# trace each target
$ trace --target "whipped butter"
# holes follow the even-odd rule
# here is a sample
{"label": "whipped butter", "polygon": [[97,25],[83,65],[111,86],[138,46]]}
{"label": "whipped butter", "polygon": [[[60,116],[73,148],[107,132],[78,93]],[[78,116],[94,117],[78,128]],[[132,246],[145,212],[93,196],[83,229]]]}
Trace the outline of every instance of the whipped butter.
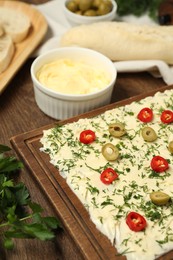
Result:
{"label": "whipped butter", "polygon": [[[70,123],[47,130],[45,130],[41,139],[42,146],[41,150],[49,154],[50,158],[50,162],[58,168],[61,175],[66,179],[67,183],[89,212],[91,219],[98,229],[106,236],[107,236],[120,254],[124,254],[128,260],[153,260],[173,249],[173,203],[162,206],[156,206],[151,202],[149,194],[153,191],[162,191],[166,193],[173,199],[173,158],[168,149],[168,144],[173,138],[173,124],[163,124],[160,120],[160,114],[162,110],[168,109],[173,110],[173,90],[168,90],[163,93],[159,92],[153,97],[148,97],[138,102],[134,102],[129,105],[109,110],[104,113],[93,118],[89,118],[81,119],[76,122]],[[137,114],[145,106],[152,108],[154,115],[153,121],[147,124],[155,130],[158,136],[157,140],[151,143],[145,142],[141,135],[141,128],[147,125],[137,120]],[[126,216],[130,211],[134,211],[145,217],[147,224],[145,231],[138,232],[134,232],[130,230],[126,223]],[[169,169],[165,172],[154,175],[149,163],[154,155],[161,155],[169,161]],[[110,142],[119,148],[120,155],[118,160],[113,162],[108,162],[101,153],[102,145]],[[121,139],[110,136],[108,132],[108,126],[115,122],[124,122],[127,133]],[[103,169],[109,167],[113,168],[118,173],[119,178],[109,185],[103,184],[100,180],[100,174]],[[79,142],[79,134],[85,129],[90,129],[94,131],[97,137],[96,141],[89,145],[85,145]]]}
{"label": "whipped butter", "polygon": [[46,64],[41,67],[37,73],[37,77],[38,81],[46,87],[52,90],[65,94],[87,94],[95,92],[100,90],[104,88],[109,84],[111,80],[110,75],[101,69],[95,67],[82,61],[73,60],[69,59],[59,59],[52,62]]}

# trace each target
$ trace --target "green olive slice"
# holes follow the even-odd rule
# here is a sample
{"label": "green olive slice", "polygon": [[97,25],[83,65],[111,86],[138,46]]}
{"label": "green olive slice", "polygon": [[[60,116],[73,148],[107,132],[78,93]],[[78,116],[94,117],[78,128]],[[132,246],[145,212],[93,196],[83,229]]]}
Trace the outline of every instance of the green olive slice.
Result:
{"label": "green olive slice", "polygon": [[142,130],[142,136],[144,140],[148,142],[152,142],[156,140],[157,139],[157,135],[154,129],[150,127],[146,126],[148,127],[144,127]]}
{"label": "green olive slice", "polygon": [[117,147],[110,143],[106,143],[102,148],[102,153],[106,160],[107,159],[109,161],[113,161],[117,159],[119,155],[119,151]]}
{"label": "green olive slice", "polygon": [[112,136],[116,137],[120,137],[123,136],[126,132],[124,125],[121,123],[113,123],[115,124],[110,124],[109,127],[109,132]]}
{"label": "green olive slice", "polygon": [[170,196],[167,194],[163,192],[159,191],[154,191],[156,192],[152,192],[150,195],[150,198],[153,203],[157,205],[163,205],[167,204],[170,199]]}
{"label": "green olive slice", "polygon": [[171,152],[169,153],[173,153],[173,141],[171,141],[170,143],[169,141],[168,150]]}

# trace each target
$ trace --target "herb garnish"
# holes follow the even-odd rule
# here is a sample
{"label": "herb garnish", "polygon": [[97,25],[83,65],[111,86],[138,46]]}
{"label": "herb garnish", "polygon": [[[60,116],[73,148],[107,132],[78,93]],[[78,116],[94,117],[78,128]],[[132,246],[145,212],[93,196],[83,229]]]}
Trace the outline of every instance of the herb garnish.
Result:
{"label": "herb garnish", "polygon": [[23,166],[22,162],[18,161],[14,156],[6,155],[6,153],[12,149],[0,143],[0,232],[1,238],[3,242],[3,246],[7,249],[14,249],[14,243],[13,238],[28,238],[33,239],[35,238],[44,241],[53,239],[55,235],[53,231],[61,226],[59,222],[56,218],[52,217],[42,217],[41,214],[43,211],[42,207],[39,204],[32,202],[28,191],[26,186],[22,182],[18,183],[15,183],[12,177],[16,171],[20,170]]}
{"label": "herb garnish", "polygon": [[117,12],[119,16],[127,15],[132,14],[138,17],[148,12],[149,16],[154,20],[156,20],[158,15],[158,9],[160,4],[163,0],[127,0],[129,1],[123,0],[116,0],[117,5],[118,7]]}

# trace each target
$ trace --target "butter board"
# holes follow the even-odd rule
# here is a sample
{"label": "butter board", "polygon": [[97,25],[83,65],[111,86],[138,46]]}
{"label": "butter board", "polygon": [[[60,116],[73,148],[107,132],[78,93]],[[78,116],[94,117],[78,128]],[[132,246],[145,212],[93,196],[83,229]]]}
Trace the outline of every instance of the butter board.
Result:
{"label": "butter board", "polygon": [[29,17],[29,18],[31,22],[31,27],[27,36],[22,42],[15,44],[15,52],[11,62],[7,68],[4,72],[0,73],[0,94],[4,91],[11,79],[14,77],[18,70],[19,70],[26,60],[36,48],[42,40],[45,35],[47,31],[47,26],[48,28],[47,22],[44,16],[35,8],[28,4],[18,1],[0,1],[0,7],[4,7],[13,9],[22,13]]}
{"label": "butter board", "polygon": [[[25,164],[28,169],[28,174],[31,174],[42,190],[45,194],[56,211],[64,228],[70,235],[79,249],[84,259],[101,259],[105,260],[110,259],[118,259],[123,260],[127,257],[117,255],[117,252],[108,239],[96,229],[95,225],[91,221],[88,213],[79,200],[66,183],[65,179],[60,176],[57,169],[49,162],[49,157],[47,154],[40,152],[41,145],[40,140],[43,130],[49,129],[55,126],[57,124],[52,124],[15,136],[10,139],[12,145],[19,157]],[[118,102],[109,105],[63,121],[59,121],[58,124],[67,124],[76,121],[81,118],[87,118],[95,116],[105,112],[107,110],[128,104],[134,101],[138,101],[148,96],[153,96],[158,91],[162,92],[168,89],[172,89],[173,85],[168,87],[165,87],[140,95]],[[167,260],[173,259],[173,251],[172,251],[159,258],[159,260]]]}

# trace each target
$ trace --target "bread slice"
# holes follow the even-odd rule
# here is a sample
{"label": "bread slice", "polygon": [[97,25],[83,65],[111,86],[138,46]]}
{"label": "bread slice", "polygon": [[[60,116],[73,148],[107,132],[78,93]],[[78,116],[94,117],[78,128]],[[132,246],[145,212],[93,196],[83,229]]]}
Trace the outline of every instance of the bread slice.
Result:
{"label": "bread slice", "polygon": [[0,73],[2,73],[9,65],[11,61],[14,54],[15,49],[14,44],[11,37],[9,35],[3,34],[0,38]]}
{"label": "bread slice", "polygon": [[24,13],[17,11],[19,10],[15,10],[5,7],[0,7],[0,23],[5,33],[11,36],[14,43],[18,43],[22,41],[27,36],[29,29],[31,25],[30,19]]}
{"label": "bread slice", "polygon": [[114,61],[141,60],[160,60],[164,61],[169,64],[173,65],[173,52],[171,51],[173,48],[173,26],[163,26],[155,25],[151,26],[143,25],[130,24],[123,22],[116,22],[103,22],[95,23],[87,25],[82,25],[73,27],[66,32],[61,38],[60,46],[78,46],[93,49],[100,52],[108,57]]}

